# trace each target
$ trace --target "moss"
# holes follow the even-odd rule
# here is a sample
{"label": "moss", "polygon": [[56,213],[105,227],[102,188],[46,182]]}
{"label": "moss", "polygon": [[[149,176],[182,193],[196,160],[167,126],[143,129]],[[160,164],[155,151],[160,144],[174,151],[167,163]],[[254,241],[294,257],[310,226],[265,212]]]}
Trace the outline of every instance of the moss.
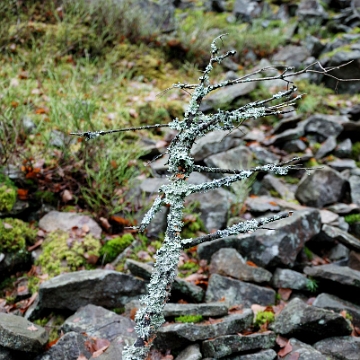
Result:
{"label": "moss", "polygon": [[360,156],[360,142],[355,142],[352,147],[352,151],[351,156],[354,160],[358,161]]}
{"label": "moss", "polygon": [[177,317],[173,320],[175,320],[175,322],[188,323],[197,323],[203,321],[203,316],[201,315],[185,315]]}
{"label": "moss", "polygon": [[100,250],[100,255],[102,258],[103,256],[106,263],[112,262],[117,256],[129,246],[130,246],[133,241],[134,241],[134,237],[130,234],[124,234],[123,236],[114,238],[114,239],[108,241]]}
{"label": "moss", "polygon": [[25,249],[27,242],[33,244],[36,238],[36,230],[30,228],[27,223],[23,222],[22,220],[10,218],[6,218],[0,221],[0,252],[17,252],[21,250]]}
{"label": "moss", "polygon": [[198,271],[200,267],[199,264],[196,263],[192,261],[188,261],[183,264],[184,265],[179,266],[178,271],[179,269],[179,276],[182,277],[186,277]]}
{"label": "moss", "polygon": [[321,148],[321,144],[320,143],[316,143],[313,145],[313,149],[314,153],[317,153],[320,148]]}
{"label": "moss", "polygon": [[269,311],[261,311],[256,314],[255,320],[254,322],[255,326],[259,327],[264,324],[267,323],[271,323],[274,321],[275,317],[274,313]]}
{"label": "moss", "polygon": [[16,193],[17,195],[16,189],[12,187],[5,184],[0,184],[0,212],[10,212],[13,207],[16,201]]}
{"label": "moss", "polygon": [[359,222],[360,222],[360,214],[349,214],[344,217],[344,220],[349,224],[353,224]]}
{"label": "moss", "polygon": [[298,184],[300,180],[299,178],[293,177],[288,175],[284,177],[283,176],[284,181],[289,184]]}
{"label": "moss", "polygon": [[68,233],[63,231],[56,231],[49,233],[43,245],[43,253],[41,254],[36,262],[37,265],[41,265],[43,273],[47,273],[51,277],[56,276],[62,273],[74,271],[83,266],[87,269],[92,267],[87,259],[92,259],[91,264],[99,257],[100,249],[101,245],[99,241],[89,234],[82,238],[77,238],[73,239],[69,237]]}
{"label": "moss", "polygon": [[270,189],[269,191],[271,196],[274,197],[281,198],[280,194],[274,189]]}

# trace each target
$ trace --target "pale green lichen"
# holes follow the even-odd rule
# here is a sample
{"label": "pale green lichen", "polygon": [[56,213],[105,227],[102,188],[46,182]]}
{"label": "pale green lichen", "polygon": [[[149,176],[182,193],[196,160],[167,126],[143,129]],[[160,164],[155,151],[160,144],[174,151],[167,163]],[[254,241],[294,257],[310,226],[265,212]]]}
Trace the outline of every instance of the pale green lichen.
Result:
{"label": "pale green lichen", "polygon": [[36,238],[36,230],[30,228],[28,224],[18,219],[8,218],[0,220],[0,252],[7,252],[11,253],[13,252],[17,252],[26,248],[26,244],[33,244]]}
{"label": "pale green lichen", "polygon": [[16,197],[17,193],[15,188],[8,186],[5,184],[1,184],[0,187],[0,212],[10,212],[14,205],[16,201]]}
{"label": "pale green lichen", "polygon": [[[43,252],[36,261],[36,264],[42,266],[42,272],[47,274],[51,277],[67,272],[76,271],[81,267],[90,268],[92,267],[91,263],[95,263],[100,254],[101,245],[99,241],[89,234],[81,238],[71,238],[67,232],[58,230],[48,234],[44,243],[43,244]],[[89,259],[93,259],[90,262]]]}

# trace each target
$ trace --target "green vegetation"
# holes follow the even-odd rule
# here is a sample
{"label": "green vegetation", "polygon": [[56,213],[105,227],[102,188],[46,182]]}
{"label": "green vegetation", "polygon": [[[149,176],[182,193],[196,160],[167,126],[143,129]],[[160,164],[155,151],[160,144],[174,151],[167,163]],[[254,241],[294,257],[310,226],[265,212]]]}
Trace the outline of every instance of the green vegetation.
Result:
{"label": "green vegetation", "polygon": [[352,224],[360,222],[360,214],[349,214],[344,216],[344,220],[349,224]]}
{"label": "green vegetation", "polygon": [[107,241],[104,246],[100,249],[100,256],[103,260],[102,261],[106,263],[112,262],[117,256],[129,246],[130,246],[133,241],[134,241],[134,237],[130,234],[124,234],[123,236],[114,238],[114,239]]}
{"label": "green vegetation", "polygon": [[351,155],[354,160],[359,161],[360,157],[360,142],[355,142],[352,146],[352,151]]}
{"label": "green vegetation", "polygon": [[5,218],[0,220],[0,240],[1,238],[0,247],[0,252],[17,252],[26,248],[26,243],[31,244],[35,243],[36,235],[36,230],[30,228],[28,224],[18,219],[9,218]]}
{"label": "green vegetation", "polygon": [[187,261],[182,265],[178,267],[179,272],[178,275],[180,277],[186,277],[192,274],[197,272],[200,268],[200,267],[197,261],[196,262],[192,261]]}
{"label": "green vegetation", "polygon": [[312,252],[308,247],[304,246],[303,250],[305,255],[310,262],[313,258],[313,254]]}
{"label": "green vegetation", "polygon": [[256,315],[255,319],[254,324],[256,327],[260,327],[262,325],[266,323],[268,324],[273,322],[275,318],[275,316],[273,312],[269,311],[259,311]]}
{"label": "green vegetation", "polygon": [[173,320],[175,320],[175,322],[188,323],[197,323],[203,321],[203,316],[201,315],[185,315],[177,317]]}
{"label": "green vegetation", "polygon": [[10,187],[5,184],[0,184],[0,212],[10,212],[13,207],[16,201],[16,191],[17,190],[12,187]]}
{"label": "green vegetation", "polygon": [[316,292],[316,291],[318,288],[318,281],[314,279],[311,277],[309,277],[306,285],[308,290],[311,292]]}
{"label": "green vegetation", "polygon": [[100,241],[94,238],[89,234],[82,238],[69,238],[69,233],[58,230],[48,234],[43,244],[43,252],[35,263],[41,266],[43,274],[47,274],[51,277],[56,276],[62,273],[67,272],[75,271],[82,267],[89,269],[93,268],[99,257],[101,244]]}

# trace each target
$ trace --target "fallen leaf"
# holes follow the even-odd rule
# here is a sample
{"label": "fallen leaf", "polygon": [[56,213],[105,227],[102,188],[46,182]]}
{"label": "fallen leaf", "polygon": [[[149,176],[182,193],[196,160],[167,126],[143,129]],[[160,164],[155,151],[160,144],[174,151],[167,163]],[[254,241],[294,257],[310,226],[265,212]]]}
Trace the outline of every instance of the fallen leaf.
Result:
{"label": "fallen leaf", "polygon": [[279,335],[278,335],[276,339],[276,343],[278,344],[280,348],[284,348],[288,342],[288,339],[283,337]]}
{"label": "fallen leaf", "polygon": [[290,353],[292,351],[292,347],[289,341],[288,341],[284,347],[278,352],[278,356],[283,357]]}
{"label": "fallen leaf", "polygon": [[80,354],[78,358],[75,360],[89,360],[82,354]]}
{"label": "fallen leaf", "polygon": [[256,267],[259,267],[253,262],[249,260],[247,262],[246,260],[246,264],[249,266],[258,268]]}
{"label": "fallen leaf", "polygon": [[291,354],[290,354],[287,359],[288,360],[298,360],[300,356],[300,353],[296,352],[295,352]]}
{"label": "fallen leaf", "polygon": [[89,226],[86,224],[85,223],[82,227],[82,231],[85,233],[88,233],[90,230]]}
{"label": "fallen leaf", "polygon": [[292,289],[286,288],[280,288],[279,287],[278,292],[282,300],[288,300],[292,292]]}
{"label": "fallen leaf", "polygon": [[28,330],[33,331],[38,331],[38,327],[37,329],[33,324],[27,328]]}
{"label": "fallen leaf", "polygon": [[17,193],[20,200],[27,200],[28,196],[28,189],[17,189]]}
{"label": "fallen leaf", "polygon": [[62,194],[62,200],[65,204],[66,203],[70,201],[73,200],[73,196],[71,192],[70,191],[66,189]]}
{"label": "fallen leaf", "polygon": [[254,314],[254,318],[258,312],[266,311],[265,310],[265,308],[267,307],[256,304],[253,304],[252,306],[251,304],[251,310],[252,310]]}
{"label": "fallen leaf", "polygon": [[109,222],[106,218],[102,217],[100,217],[99,220],[101,224],[103,227],[104,228],[107,230],[108,230],[112,227],[111,226]]}
{"label": "fallen leaf", "polygon": [[44,240],[42,239],[39,240],[34,244],[33,245],[28,247],[27,250],[30,252],[34,250],[40,246],[42,245],[40,244],[42,244]]}
{"label": "fallen leaf", "polygon": [[3,225],[5,229],[11,229],[14,227],[12,225],[5,222],[3,222]]}

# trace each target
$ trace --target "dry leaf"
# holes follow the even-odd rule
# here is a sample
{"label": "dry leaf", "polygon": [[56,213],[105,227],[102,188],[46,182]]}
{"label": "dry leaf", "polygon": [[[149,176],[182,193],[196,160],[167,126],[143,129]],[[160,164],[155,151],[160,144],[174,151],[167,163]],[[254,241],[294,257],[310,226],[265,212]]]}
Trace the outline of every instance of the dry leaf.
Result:
{"label": "dry leaf", "polygon": [[281,357],[283,357],[290,353],[292,351],[292,347],[289,341],[288,341],[284,347],[278,352],[278,355]]}
{"label": "dry leaf", "polygon": [[33,324],[27,328],[28,330],[33,331],[38,331],[38,327],[37,329]]}
{"label": "dry leaf", "polygon": [[14,227],[12,225],[5,222],[3,222],[3,225],[5,229],[11,229]]}
{"label": "dry leaf", "polygon": [[82,354],[80,354],[78,358],[75,360],[89,360]]}
{"label": "dry leaf", "polygon": [[70,201],[74,199],[73,198],[72,193],[68,190],[64,190],[64,193],[63,191],[61,198],[62,196],[62,200],[65,204],[66,203]]}
{"label": "dry leaf", "polygon": [[112,227],[111,226],[107,219],[103,217],[100,217],[99,220],[103,228],[106,228],[104,229],[108,230]]}
{"label": "dry leaf", "polygon": [[292,292],[292,289],[286,288],[280,288],[279,287],[278,292],[282,300],[288,300]]}

